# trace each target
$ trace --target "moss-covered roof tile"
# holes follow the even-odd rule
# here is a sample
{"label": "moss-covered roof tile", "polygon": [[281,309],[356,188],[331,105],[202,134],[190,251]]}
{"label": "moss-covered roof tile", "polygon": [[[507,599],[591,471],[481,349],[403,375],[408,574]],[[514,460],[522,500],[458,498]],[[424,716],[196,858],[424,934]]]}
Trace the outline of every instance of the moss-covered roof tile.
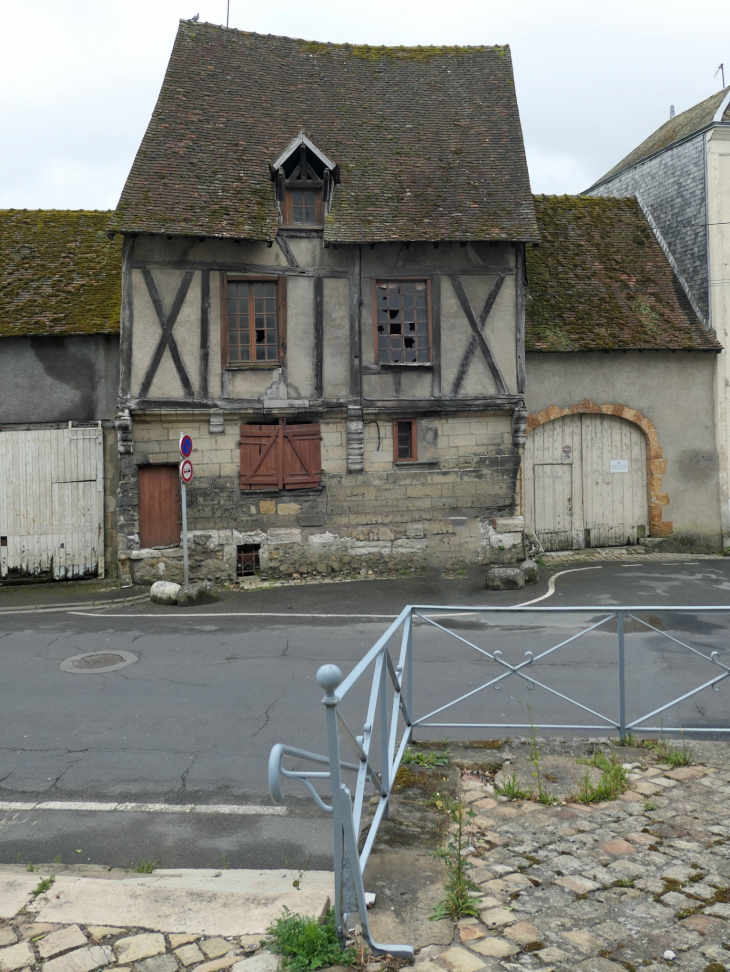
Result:
{"label": "moss-covered roof tile", "polygon": [[509,47],[377,47],[319,43],[223,28],[215,25],[181,22],[158,100],[110,226],[118,230],[271,240],[280,223],[269,166],[302,130],[342,171],[324,231],[325,239],[340,242],[470,240],[535,240],[537,235]]}
{"label": "moss-covered roof tile", "polygon": [[104,211],[0,210],[0,337],[10,336],[112,333],[118,332],[121,297],[121,241],[109,239],[106,233],[110,212]]}
{"label": "moss-covered roof tile", "polygon": [[535,208],[542,242],[537,248],[527,247],[526,349],[532,352],[559,352],[613,350],[722,350],[714,332],[706,330],[695,314],[639,206],[634,198],[567,196],[535,196]]}

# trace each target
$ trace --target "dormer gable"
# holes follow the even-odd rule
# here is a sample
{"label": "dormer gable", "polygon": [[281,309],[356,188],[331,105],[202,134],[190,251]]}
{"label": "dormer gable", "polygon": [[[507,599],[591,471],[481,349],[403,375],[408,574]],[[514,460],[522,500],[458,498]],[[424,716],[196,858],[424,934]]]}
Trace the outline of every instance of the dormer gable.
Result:
{"label": "dormer gable", "polygon": [[325,216],[331,206],[333,186],[339,182],[339,166],[327,157],[302,131],[269,167],[272,180],[276,187],[276,199],[283,227],[323,227]]}

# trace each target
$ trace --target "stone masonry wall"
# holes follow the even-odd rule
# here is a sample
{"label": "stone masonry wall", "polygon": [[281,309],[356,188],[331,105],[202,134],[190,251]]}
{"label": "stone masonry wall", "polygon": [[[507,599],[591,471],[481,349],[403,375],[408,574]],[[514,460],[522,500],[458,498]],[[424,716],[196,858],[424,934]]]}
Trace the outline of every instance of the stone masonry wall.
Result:
{"label": "stone masonry wall", "polygon": [[422,569],[426,564],[455,567],[471,562],[516,560],[522,549],[495,539],[492,518],[513,515],[520,455],[512,444],[511,416],[500,413],[480,413],[418,419],[418,463],[393,463],[392,421],[384,416],[365,417],[364,472],[347,473],[347,416],[344,412],[321,421],[323,481],[319,489],[265,492],[241,490],[238,483],[239,416],[226,416],[224,431],[211,434],[206,412],[186,418],[178,414],[133,416],[133,453],[122,456],[119,496],[120,562],[124,582],[150,583],[161,578],[179,580],[182,575],[182,548],[139,549],[137,471],[138,465],[179,462],[178,440],[182,430],[193,436],[195,477],[188,491],[190,576],[222,583],[236,580],[236,548],[243,544],[260,544],[261,577],[271,578],[333,573],[353,574]]}
{"label": "stone masonry wall", "polygon": [[701,135],[640,163],[618,175],[610,181],[592,190],[589,195],[612,196],[631,196],[638,192],[654,218],[692,293],[707,321],[709,317],[707,262],[704,139]]}

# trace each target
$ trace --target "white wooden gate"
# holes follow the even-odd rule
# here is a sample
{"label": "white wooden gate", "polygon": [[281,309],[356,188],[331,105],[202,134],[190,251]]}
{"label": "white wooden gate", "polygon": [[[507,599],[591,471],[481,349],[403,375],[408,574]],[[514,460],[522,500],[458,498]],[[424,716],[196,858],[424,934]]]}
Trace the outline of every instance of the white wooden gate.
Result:
{"label": "white wooden gate", "polygon": [[61,429],[0,432],[0,578],[46,575],[57,579],[104,575],[104,492],[102,432],[100,427],[70,428]]}
{"label": "white wooden gate", "polygon": [[648,535],[648,513],[646,440],[639,427],[619,417],[601,414],[566,415],[537,427],[528,436],[525,453],[523,491],[526,522],[535,532],[546,550],[635,544],[640,538]]}

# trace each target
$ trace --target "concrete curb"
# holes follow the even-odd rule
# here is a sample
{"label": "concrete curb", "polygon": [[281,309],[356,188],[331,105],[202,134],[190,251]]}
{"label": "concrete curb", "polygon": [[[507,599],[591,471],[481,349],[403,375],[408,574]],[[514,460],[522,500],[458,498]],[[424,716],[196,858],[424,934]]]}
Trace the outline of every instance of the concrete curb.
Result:
{"label": "concrete curb", "polygon": [[0,616],[13,614],[30,613],[46,613],[72,610],[80,608],[109,607],[137,602],[149,599],[149,593],[125,598],[118,598],[100,601],[68,602],[50,605],[37,604],[20,607],[0,608]]}

